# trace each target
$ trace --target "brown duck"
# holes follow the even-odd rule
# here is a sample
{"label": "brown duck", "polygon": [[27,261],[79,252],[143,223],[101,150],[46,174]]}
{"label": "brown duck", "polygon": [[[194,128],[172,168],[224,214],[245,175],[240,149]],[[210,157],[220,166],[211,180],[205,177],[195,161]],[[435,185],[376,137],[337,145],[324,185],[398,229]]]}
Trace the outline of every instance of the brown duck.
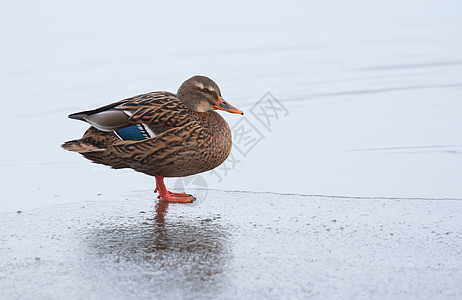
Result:
{"label": "brown duck", "polygon": [[176,95],[169,92],[153,92],[136,96],[92,110],[70,114],[69,118],[88,122],[91,126],[80,139],[66,142],[61,146],[66,150],[78,152],[93,162],[110,166],[115,169],[128,168],[156,177],[156,190],[161,200],[173,202],[191,202],[196,199],[190,194],[168,192],[163,181],[163,177],[183,177],[207,171],[215,168],[225,161],[230,152],[232,144],[231,132],[225,120],[213,110],[218,109],[233,113],[243,114],[243,112],[224,101],[219,88],[215,82],[204,76],[195,76],[183,82]]}

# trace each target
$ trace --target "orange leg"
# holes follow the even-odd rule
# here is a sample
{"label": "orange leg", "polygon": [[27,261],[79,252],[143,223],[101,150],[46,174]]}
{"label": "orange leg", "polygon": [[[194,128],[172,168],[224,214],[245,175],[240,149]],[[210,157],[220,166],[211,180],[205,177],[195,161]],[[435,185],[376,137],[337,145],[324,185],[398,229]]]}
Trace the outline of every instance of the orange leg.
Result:
{"label": "orange leg", "polygon": [[169,192],[165,186],[164,182],[163,181],[163,176],[155,176],[156,182],[156,187],[155,192],[159,192],[159,194],[158,198],[164,201],[182,203],[190,203],[194,201],[195,199],[192,195],[184,193],[177,193]]}

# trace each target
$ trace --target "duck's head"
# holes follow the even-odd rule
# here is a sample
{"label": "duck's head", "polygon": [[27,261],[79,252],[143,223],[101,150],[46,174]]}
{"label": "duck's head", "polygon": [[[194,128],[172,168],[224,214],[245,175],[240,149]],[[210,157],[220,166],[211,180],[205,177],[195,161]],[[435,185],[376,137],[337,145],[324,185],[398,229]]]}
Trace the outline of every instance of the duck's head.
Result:
{"label": "duck's head", "polygon": [[220,89],[216,83],[208,77],[197,75],[190,78],[183,83],[178,90],[177,95],[180,100],[192,110],[196,112],[206,112],[218,109],[232,113],[243,114],[243,112],[229,104],[222,98]]}

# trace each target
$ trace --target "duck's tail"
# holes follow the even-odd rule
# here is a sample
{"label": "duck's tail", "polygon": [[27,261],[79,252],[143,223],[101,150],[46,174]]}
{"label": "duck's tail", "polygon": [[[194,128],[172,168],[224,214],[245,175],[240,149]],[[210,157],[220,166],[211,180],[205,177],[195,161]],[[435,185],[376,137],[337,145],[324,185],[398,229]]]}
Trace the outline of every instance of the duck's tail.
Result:
{"label": "duck's tail", "polygon": [[96,146],[82,140],[71,140],[73,141],[68,141],[62,144],[61,146],[66,150],[76,152],[83,154],[84,153],[105,151],[105,149],[103,149],[96,147]]}
{"label": "duck's tail", "polygon": [[81,139],[64,142],[61,146],[66,150],[80,153],[81,155],[95,163],[101,164],[113,167],[115,169],[128,167],[125,162],[115,157],[108,151],[108,147],[114,143],[121,140],[112,132],[103,132],[91,126],[85,133]]}
{"label": "duck's tail", "polygon": [[61,145],[64,149],[80,153],[101,152],[106,150],[108,146],[113,142],[118,139],[113,133],[105,132],[99,130],[91,126],[84,134],[82,138],[77,140],[68,141]]}

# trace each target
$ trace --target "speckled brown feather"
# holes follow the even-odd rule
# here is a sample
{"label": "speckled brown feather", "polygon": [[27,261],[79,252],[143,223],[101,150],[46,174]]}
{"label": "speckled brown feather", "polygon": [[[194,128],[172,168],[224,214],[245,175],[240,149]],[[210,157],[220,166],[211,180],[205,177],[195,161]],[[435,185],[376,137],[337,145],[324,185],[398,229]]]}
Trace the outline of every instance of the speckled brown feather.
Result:
{"label": "speckled brown feather", "polygon": [[114,133],[100,131],[93,127],[89,128],[81,139],[67,142],[63,144],[63,148],[80,153],[85,157],[93,162],[110,166],[114,168],[132,168],[138,171],[152,176],[177,177],[186,176],[210,170],[220,165],[229,155],[231,148],[231,134],[228,124],[219,114],[213,111],[205,112],[194,112],[176,98],[175,94],[164,92],[153,92],[124,100],[102,107],[91,112],[103,111],[111,108],[120,107],[130,112],[129,122],[133,124],[140,123],[148,124],[158,135],[149,139],[138,141],[122,141]]}

